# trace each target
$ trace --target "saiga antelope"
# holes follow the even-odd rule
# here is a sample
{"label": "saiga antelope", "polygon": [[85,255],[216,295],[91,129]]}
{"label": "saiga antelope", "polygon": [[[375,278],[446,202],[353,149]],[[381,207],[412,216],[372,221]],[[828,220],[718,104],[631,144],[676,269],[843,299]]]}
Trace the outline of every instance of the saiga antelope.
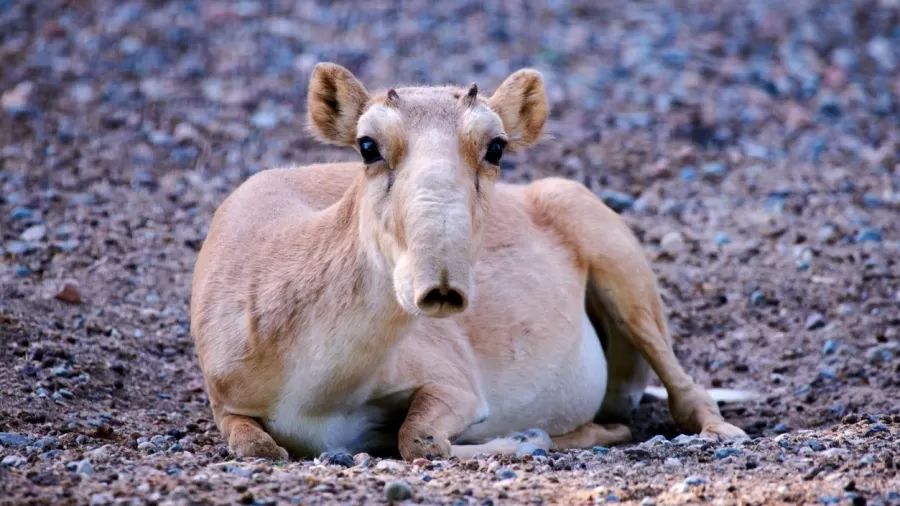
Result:
{"label": "saiga antelope", "polygon": [[664,384],[671,412],[680,429],[724,439],[747,437],[741,429],[724,421],[711,395],[691,379],[674,355],[655,278],[636,238],[621,219],[581,183],[553,177],[522,186],[497,181],[502,153],[521,150],[539,140],[549,111],[541,73],[527,68],[514,73],[487,99],[476,88],[410,87],[370,93],[346,68],[322,62],[312,71],[308,95],[308,122],[322,141],[355,148],[362,161],[265,170],[244,181],[217,209],[196,263],[191,298],[192,332],[216,424],[237,456],[279,458],[334,452],[397,453],[405,459],[513,452],[525,440],[545,449],[583,448],[627,442],[631,431],[623,424],[600,425],[595,420],[625,420],[645,391],[652,368]]}

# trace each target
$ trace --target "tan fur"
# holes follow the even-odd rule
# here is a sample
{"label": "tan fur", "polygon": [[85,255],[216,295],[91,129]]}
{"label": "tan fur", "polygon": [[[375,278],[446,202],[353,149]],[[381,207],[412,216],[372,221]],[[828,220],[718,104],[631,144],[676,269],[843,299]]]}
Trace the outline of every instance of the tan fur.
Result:
{"label": "tan fur", "polygon": [[[371,164],[343,163],[268,170],[248,178],[217,210],[196,263],[191,300],[192,330],[215,421],[238,456],[286,458],[285,448],[298,457],[326,452],[399,452],[404,458],[513,452],[525,441],[546,449],[581,447],[629,441],[631,432],[623,425],[597,426],[594,415],[627,415],[640,399],[652,368],[665,384],[674,419],[686,430],[724,438],[744,437],[743,431],[724,421],[711,397],[686,374],[673,353],[654,276],[634,236],[621,219],[581,184],[562,179],[545,179],[526,186],[496,182],[499,170],[483,158],[491,139],[507,139],[509,149],[525,148],[539,139],[549,110],[541,76],[531,69],[513,73],[490,98],[453,87],[397,88],[371,95],[348,70],[333,64],[319,64],[312,73],[308,100],[310,127],[323,141],[356,147],[360,137],[376,139],[383,160]],[[608,397],[606,357],[611,360]],[[608,343],[604,356],[599,335]]]}

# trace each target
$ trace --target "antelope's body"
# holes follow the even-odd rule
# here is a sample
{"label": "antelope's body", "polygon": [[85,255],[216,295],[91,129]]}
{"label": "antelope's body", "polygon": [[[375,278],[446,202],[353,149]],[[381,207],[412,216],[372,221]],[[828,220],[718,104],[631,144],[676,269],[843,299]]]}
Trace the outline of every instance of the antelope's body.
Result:
{"label": "antelope's body", "polygon": [[683,428],[723,438],[744,437],[743,431],[723,421],[713,400],[684,371],[674,358],[654,277],[637,241],[622,220],[580,183],[550,178],[524,186],[496,182],[501,151],[524,147],[536,141],[548,112],[540,74],[529,70],[513,74],[489,100],[454,88],[404,88],[374,97],[342,67],[319,64],[311,80],[309,104],[312,128],[326,141],[357,146],[365,162],[274,169],[255,174],[229,196],[217,210],[196,264],[191,303],[192,329],[215,420],[237,455],[277,458],[335,452],[399,453],[405,458],[514,451],[523,440],[545,448],[565,448],[622,443],[631,437],[625,425],[596,425],[594,419],[625,419],[643,394],[652,367],[667,387],[672,415]]}

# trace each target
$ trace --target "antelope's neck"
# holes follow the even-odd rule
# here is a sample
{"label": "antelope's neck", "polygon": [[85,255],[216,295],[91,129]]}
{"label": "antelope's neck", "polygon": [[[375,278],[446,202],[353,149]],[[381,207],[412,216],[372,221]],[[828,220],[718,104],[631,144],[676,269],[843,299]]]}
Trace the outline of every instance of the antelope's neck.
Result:
{"label": "antelope's neck", "polygon": [[388,359],[413,320],[412,316],[401,308],[394,293],[391,271],[381,257],[368,248],[359,226],[360,206],[364,194],[359,181],[334,205],[322,211],[314,220],[313,234],[318,236],[315,240],[303,239],[306,244],[315,243],[311,250],[304,252],[302,270],[313,275],[291,281],[308,287],[296,292],[305,292],[305,305],[300,308],[301,342],[293,359],[307,381],[317,385],[315,398],[333,404],[336,397],[345,397],[348,404],[354,404],[357,396],[365,397],[367,386]]}

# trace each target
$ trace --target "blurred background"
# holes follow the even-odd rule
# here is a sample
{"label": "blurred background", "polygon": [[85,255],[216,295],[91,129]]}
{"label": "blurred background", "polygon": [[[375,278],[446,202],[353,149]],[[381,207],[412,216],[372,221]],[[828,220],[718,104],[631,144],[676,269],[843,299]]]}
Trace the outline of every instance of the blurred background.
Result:
{"label": "blurred background", "polygon": [[[503,178],[521,182],[555,174],[583,182],[626,218],[640,238],[659,278],[679,356],[692,374],[707,386],[750,387],[770,394],[766,401],[725,411],[753,436],[836,425],[849,413],[898,413],[900,386],[900,164],[900,4],[897,0],[687,1],[410,1],[332,2],[259,0],[219,1],[0,0],[0,332],[2,364],[0,410],[0,426],[25,433],[76,434],[82,426],[115,434],[125,442],[159,433],[152,409],[171,413],[165,423],[211,427],[189,333],[187,304],[193,263],[216,205],[251,173],[277,166],[356,158],[352,151],[319,146],[305,131],[305,99],[310,69],[320,60],[344,64],[370,89],[405,84],[470,84],[490,94],[508,74],[524,66],[542,71],[552,107],[547,140],[527,152],[503,157]],[[642,405],[638,437],[674,433],[662,404]],[[215,431],[190,443],[210,453],[220,444]]]}

